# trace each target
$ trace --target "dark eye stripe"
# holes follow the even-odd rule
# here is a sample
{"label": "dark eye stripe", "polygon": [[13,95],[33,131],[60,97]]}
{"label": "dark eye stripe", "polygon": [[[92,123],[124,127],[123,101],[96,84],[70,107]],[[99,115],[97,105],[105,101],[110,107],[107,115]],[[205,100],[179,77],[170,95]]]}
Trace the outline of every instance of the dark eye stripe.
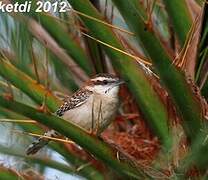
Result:
{"label": "dark eye stripe", "polygon": [[108,81],[106,80],[102,81],[98,80],[93,83],[96,85],[104,85],[112,83],[114,83],[114,81]]}
{"label": "dark eye stripe", "polygon": [[103,85],[104,84],[103,81],[100,81],[98,80],[93,83],[96,85]]}

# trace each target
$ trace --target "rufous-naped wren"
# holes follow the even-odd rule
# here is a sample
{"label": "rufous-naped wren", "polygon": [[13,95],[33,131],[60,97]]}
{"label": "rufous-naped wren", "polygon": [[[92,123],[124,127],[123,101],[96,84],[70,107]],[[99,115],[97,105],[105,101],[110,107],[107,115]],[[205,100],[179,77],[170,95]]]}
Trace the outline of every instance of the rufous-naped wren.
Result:
{"label": "rufous-naped wren", "polygon": [[[110,123],[118,108],[119,97],[118,96],[119,89],[119,85],[124,82],[114,75],[108,74],[98,74],[87,82],[83,87],[76,92],[70,97],[65,99],[64,103],[60,107],[55,114],[60,117],[75,124],[88,131],[92,131],[96,129],[97,134],[100,134]],[[26,152],[28,154],[34,154],[37,152],[49,142],[49,138],[41,137],[33,142],[28,148]],[[44,136],[58,137],[61,135],[52,129],[44,134]]]}

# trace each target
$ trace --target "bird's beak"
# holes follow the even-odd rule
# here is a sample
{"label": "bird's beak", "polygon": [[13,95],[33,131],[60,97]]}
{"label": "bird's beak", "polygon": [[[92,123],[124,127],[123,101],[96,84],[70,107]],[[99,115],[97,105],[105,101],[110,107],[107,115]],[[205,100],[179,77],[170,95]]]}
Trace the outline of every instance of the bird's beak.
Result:
{"label": "bird's beak", "polygon": [[126,82],[120,79],[119,81],[118,79],[118,82],[112,86],[112,87],[108,89],[108,91],[115,87],[116,87]]}
{"label": "bird's beak", "polygon": [[120,79],[116,85],[117,85],[117,86],[125,83],[125,81]]}

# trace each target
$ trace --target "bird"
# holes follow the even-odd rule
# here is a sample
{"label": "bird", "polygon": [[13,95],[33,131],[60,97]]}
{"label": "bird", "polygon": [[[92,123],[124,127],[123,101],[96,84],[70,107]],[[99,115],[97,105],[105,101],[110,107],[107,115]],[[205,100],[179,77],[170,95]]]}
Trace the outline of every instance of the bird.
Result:
{"label": "bird", "polygon": [[[74,93],[71,97],[67,97],[64,101],[62,105],[59,107],[55,113],[56,116],[61,117],[65,120],[71,122],[87,131],[92,131],[96,130],[96,134],[99,135],[106,129],[111,122],[116,113],[118,109],[119,99],[119,91],[120,85],[124,83],[124,81],[114,75],[106,73],[102,73],[96,75],[84,84],[84,86]],[[62,135],[54,130],[50,130],[44,134],[44,136],[34,141],[31,145],[29,145],[26,151],[26,155],[32,155],[36,153],[51,141],[45,137],[45,136],[54,137],[59,137]]]}

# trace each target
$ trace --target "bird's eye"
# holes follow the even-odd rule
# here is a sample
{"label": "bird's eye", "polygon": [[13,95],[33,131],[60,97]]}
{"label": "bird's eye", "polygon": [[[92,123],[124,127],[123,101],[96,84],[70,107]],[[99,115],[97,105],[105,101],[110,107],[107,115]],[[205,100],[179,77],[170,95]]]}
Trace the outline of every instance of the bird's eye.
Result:
{"label": "bird's eye", "polygon": [[105,80],[104,79],[103,84],[107,85],[105,84],[108,84],[108,82],[109,81]]}

